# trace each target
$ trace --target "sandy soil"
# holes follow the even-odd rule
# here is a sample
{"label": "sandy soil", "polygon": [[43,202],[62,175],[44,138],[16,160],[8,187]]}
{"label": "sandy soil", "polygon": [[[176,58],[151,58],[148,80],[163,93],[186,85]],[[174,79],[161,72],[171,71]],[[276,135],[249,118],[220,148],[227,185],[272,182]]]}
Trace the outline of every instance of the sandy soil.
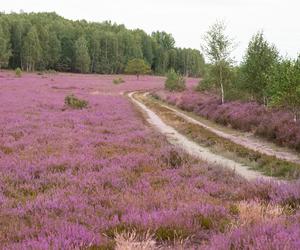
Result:
{"label": "sandy soil", "polygon": [[147,114],[147,121],[152,125],[160,132],[166,136],[168,141],[173,145],[177,146],[183,149],[188,153],[209,163],[221,166],[222,167],[226,167],[234,171],[238,174],[249,180],[260,178],[270,179],[272,177],[267,177],[260,173],[256,171],[249,169],[247,166],[213,153],[208,149],[190,140],[186,137],[178,132],[172,127],[166,124],[161,120],[159,116],[134,97],[135,92],[128,93],[128,95],[131,100]]}

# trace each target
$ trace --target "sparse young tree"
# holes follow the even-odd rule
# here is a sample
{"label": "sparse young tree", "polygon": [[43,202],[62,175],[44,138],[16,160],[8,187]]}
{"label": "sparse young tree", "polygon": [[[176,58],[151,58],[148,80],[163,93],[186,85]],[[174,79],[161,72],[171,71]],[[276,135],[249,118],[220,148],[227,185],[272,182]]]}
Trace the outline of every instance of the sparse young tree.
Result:
{"label": "sparse young tree", "polygon": [[184,90],[186,86],[185,85],[185,80],[181,75],[177,74],[175,70],[173,69],[172,69],[168,72],[167,77],[167,78],[165,82],[165,89],[169,90],[170,91],[182,91]]}
{"label": "sparse young tree", "polygon": [[23,63],[26,69],[26,71],[34,71],[35,69],[36,64],[40,61],[42,52],[38,35],[36,28],[32,26],[29,31],[24,40],[23,47],[22,51]]}
{"label": "sparse young tree", "polygon": [[12,55],[10,47],[9,40],[8,36],[3,32],[1,25],[0,26],[0,70],[2,66],[7,66],[9,61],[10,56]]}
{"label": "sparse young tree", "polygon": [[147,65],[143,59],[131,59],[127,64],[126,69],[125,67],[125,72],[129,74],[134,74],[138,77],[136,78],[139,79],[139,76],[145,74],[150,73],[151,71],[150,66],[148,64]]}
{"label": "sparse young tree", "polygon": [[252,97],[254,99],[267,105],[268,90],[268,86],[271,82],[273,72],[273,68],[278,61],[278,52],[274,45],[271,45],[266,41],[262,32],[259,32],[255,35],[254,35],[248,46],[248,48],[242,64],[243,84],[244,89],[248,91]]}
{"label": "sparse young tree", "polygon": [[75,69],[82,73],[86,73],[89,71],[90,67],[91,60],[89,54],[88,48],[88,44],[85,38],[82,35],[75,43],[74,49],[75,61]]}
{"label": "sparse young tree", "polygon": [[225,89],[225,85],[228,81],[226,72],[228,71],[228,67],[230,67],[232,63],[231,54],[233,50],[234,46],[233,40],[225,34],[226,26],[223,22],[218,21],[211,26],[209,30],[204,37],[204,44],[202,48],[204,52],[207,56],[209,60],[212,65],[212,69],[211,73],[217,87],[220,91],[222,104],[224,103]]}

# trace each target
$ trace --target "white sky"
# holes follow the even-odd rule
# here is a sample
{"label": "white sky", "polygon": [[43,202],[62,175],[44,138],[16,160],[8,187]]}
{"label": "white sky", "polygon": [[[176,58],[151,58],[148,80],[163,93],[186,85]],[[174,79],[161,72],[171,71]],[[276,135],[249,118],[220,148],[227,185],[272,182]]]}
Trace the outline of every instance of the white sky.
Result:
{"label": "white sky", "polygon": [[263,29],[268,40],[276,45],[282,55],[287,55],[295,58],[300,51],[300,0],[189,0],[74,0],[0,0],[0,10],[8,13],[12,11],[18,12],[22,9],[26,12],[53,11],[69,19],[85,19],[89,21],[100,21],[108,20],[122,24],[129,28],[139,28],[143,29],[148,33],[157,30],[163,30],[174,35],[177,46],[200,49],[201,38],[210,25],[217,20],[225,20],[228,27],[228,33],[238,41],[238,46],[234,53],[235,59],[240,61],[250,39],[255,32]]}

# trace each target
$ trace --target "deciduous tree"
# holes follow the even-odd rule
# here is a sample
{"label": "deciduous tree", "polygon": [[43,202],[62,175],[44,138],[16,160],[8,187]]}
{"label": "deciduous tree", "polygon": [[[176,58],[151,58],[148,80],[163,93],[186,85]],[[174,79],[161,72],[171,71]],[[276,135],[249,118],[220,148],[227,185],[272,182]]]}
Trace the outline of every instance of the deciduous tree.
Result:
{"label": "deciduous tree", "polygon": [[268,92],[268,86],[271,82],[272,75],[273,73],[273,69],[276,64],[278,60],[278,52],[274,45],[269,44],[265,39],[262,32],[259,32],[255,35],[254,35],[248,46],[247,52],[242,63],[243,85],[244,89],[248,91],[252,96],[256,100],[265,104],[267,104]]}
{"label": "deciduous tree", "polygon": [[300,54],[298,60],[294,61],[287,59],[283,60],[282,62],[278,63],[273,72],[272,81],[271,92],[270,90],[271,96],[271,105],[282,107],[290,109],[294,116],[295,123],[299,117],[300,113]]}
{"label": "deciduous tree", "polygon": [[133,59],[129,61],[126,67],[125,72],[130,74],[134,74],[138,77],[136,78],[139,79],[139,76],[145,74],[152,72],[148,64],[147,65],[143,59]]}
{"label": "deciduous tree", "polygon": [[225,73],[231,65],[232,61],[231,57],[231,53],[234,47],[233,40],[225,34],[226,26],[223,22],[217,22],[212,25],[204,37],[204,43],[202,47],[204,52],[212,64],[212,69],[211,74],[214,80],[216,85],[220,91],[221,98],[222,104],[224,103],[225,91],[225,85],[228,81],[227,75]]}
{"label": "deciduous tree", "polygon": [[75,69],[82,73],[86,73],[89,72],[91,60],[90,59],[88,48],[88,44],[86,40],[82,35],[75,43],[74,49],[75,63]]}
{"label": "deciduous tree", "polygon": [[0,70],[2,66],[7,66],[9,61],[10,56],[12,55],[10,46],[9,42],[9,38],[3,31],[1,25],[0,26]]}
{"label": "deciduous tree", "polygon": [[32,26],[24,39],[23,47],[22,52],[23,63],[26,70],[27,71],[34,71],[35,69],[36,64],[41,60],[42,51],[36,28]]}

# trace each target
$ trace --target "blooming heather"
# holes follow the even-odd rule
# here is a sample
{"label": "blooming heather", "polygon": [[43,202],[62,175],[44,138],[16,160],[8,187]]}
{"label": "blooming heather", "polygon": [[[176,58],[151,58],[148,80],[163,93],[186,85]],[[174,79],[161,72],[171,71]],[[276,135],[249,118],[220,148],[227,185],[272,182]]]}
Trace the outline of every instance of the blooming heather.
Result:
{"label": "blooming heather", "polygon": [[251,131],[258,135],[271,140],[278,144],[290,147],[300,151],[300,122],[295,123],[293,120],[293,116],[289,111],[269,109],[255,102],[248,102],[234,101],[228,102],[222,105],[218,97],[210,94],[195,92],[191,86],[188,90],[178,93],[170,92],[163,90],[155,92],[156,96],[166,101],[170,104],[175,105],[184,110],[192,112],[212,120],[220,124],[244,131]]}
{"label": "blooming heather", "polygon": [[[166,140],[145,123],[143,116],[122,93],[134,90],[151,90],[163,87],[164,78],[144,77],[137,81],[134,77],[126,76],[123,85],[113,85],[111,76],[61,74],[53,75],[24,74],[20,79],[7,72],[0,72],[0,249],[86,249],[90,248],[111,249],[115,247],[115,237],[121,233],[133,231],[143,236],[148,231],[159,244],[172,244],[178,239],[188,239],[191,248],[197,248],[204,244],[207,248],[214,245],[225,247],[232,243],[238,250],[244,236],[246,246],[259,247],[267,241],[278,242],[279,246],[283,246],[281,241],[285,238],[286,245],[292,249],[299,245],[299,213],[297,209],[300,198],[299,192],[294,192],[294,184],[281,184],[261,182],[250,183],[227,170],[204,163],[167,144]],[[231,228],[239,218],[238,203],[244,200],[248,201],[255,200],[260,202],[294,207],[288,213],[272,219],[270,224],[260,227],[249,225],[245,228]],[[73,94],[89,103],[87,109],[72,109],[64,105],[64,97]]]}

